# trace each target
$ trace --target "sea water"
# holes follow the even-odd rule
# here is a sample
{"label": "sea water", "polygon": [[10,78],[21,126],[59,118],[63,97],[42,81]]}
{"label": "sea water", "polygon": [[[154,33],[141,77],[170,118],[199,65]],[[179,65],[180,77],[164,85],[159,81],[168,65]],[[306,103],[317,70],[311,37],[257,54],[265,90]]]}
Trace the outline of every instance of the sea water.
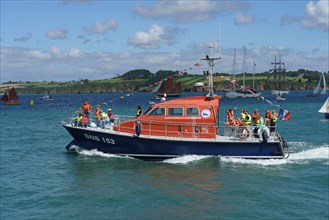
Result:
{"label": "sea water", "polygon": [[[69,153],[64,148],[72,139],[60,123],[71,118],[86,99],[95,108],[99,102],[104,110],[111,108],[115,114],[134,115],[139,104],[146,110],[153,94],[93,94],[53,95],[54,101],[40,101],[38,95],[20,95],[21,106],[1,106],[1,132],[0,161],[1,169],[0,178],[1,182],[0,219],[178,219],[329,219],[329,179],[329,120],[325,120],[323,114],[317,113],[328,96],[307,97],[308,91],[291,91],[284,102],[276,102],[275,97],[268,92],[263,93],[264,99],[242,99],[234,100],[222,98],[220,108],[220,123],[224,122],[227,109],[237,107],[239,113],[242,108],[247,108],[250,113],[256,108],[264,115],[266,109],[279,109],[279,105],[291,113],[290,121],[278,121],[277,125],[281,135],[287,140],[290,149],[294,151],[288,159],[256,160],[238,159],[189,155],[158,162],[148,162],[126,157],[120,157],[92,150]],[[192,93],[183,93],[182,96],[196,95]],[[30,106],[30,100],[34,100],[34,105]]]}

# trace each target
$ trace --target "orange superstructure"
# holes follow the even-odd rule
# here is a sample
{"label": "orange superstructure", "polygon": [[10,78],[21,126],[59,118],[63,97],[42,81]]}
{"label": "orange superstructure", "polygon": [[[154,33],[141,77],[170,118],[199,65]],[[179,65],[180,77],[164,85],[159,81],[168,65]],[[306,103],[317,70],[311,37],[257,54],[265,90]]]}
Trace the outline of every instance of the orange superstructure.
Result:
{"label": "orange superstructure", "polygon": [[122,122],[115,126],[114,130],[123,132],[134,133],[136,132],[136,121],[140,122],[141,135],[174,137],[191,138],[215,138],[217,133],[217,121],[220,96],[217,96],[210,98],[203,96],[196,96],[194,97],[190,97],[167,101],[162,103],[152,105],[149,109],[135,120],[133,120]]}

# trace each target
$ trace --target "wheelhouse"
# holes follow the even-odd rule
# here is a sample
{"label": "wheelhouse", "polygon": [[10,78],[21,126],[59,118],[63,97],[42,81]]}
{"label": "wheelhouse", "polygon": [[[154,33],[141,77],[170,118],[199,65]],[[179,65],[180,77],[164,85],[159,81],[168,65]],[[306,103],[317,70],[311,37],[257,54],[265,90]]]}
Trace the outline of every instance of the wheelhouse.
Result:
{"label": "wheelhouse", "polygon": [[190,138],[215,138],[217,133],[217,120],[219,103],[220,97],[218,96],[210,99],[203,96],[196,97],[190,97],[177,100],[172,100],[152,105],[140,116],[135,120],[126,121],[120,123],[114,127],[114,130],[123,132],[134,133],[136,132],[136,122],[140,123],[140,129],[142,135],[175,137]]}

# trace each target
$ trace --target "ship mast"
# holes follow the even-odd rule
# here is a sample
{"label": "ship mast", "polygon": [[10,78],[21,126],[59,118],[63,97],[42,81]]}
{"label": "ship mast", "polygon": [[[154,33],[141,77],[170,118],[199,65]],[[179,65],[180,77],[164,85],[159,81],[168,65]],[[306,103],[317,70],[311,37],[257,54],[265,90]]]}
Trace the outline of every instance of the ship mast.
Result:
{"label": "ship mast", "polygon": [[222,59],[219,57],[214,57],[213,54],[214,43],[212,41],[209,46],[210,50],[210,58],[207,54],[206,57],[201,59],[202,60],[204,60],[208,62],[209,69],[208,82],[209,91],[207,95],[206,96],[211,98],[215,97],[214,91],[213,78],[214,68],[215,64],[215,60]]}
{"label": "ship mast", "polygon": [[282,85],[285,80],[286,80],[285,73],[286,69],[285,67],[285,63],[281,62],[281,57],[280,55],[279,60],[277,63],[277,58],[276,56],[274,62],[270,63],[273,65],[273,69],[270,69],[270,72],[272,72],[274,76],[275,89],[280,90],[282,90],[283,85]]}

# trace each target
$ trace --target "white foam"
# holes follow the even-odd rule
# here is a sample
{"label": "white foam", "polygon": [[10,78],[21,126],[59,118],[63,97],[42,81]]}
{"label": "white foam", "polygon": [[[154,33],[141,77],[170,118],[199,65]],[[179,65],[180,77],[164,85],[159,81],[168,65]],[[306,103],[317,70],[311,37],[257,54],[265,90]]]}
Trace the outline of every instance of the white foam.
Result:
{"label": "white foam", "polygon": [[[288,164],[296,163],[300,164],[307,163],[313,160],[326,160],[327,165],[329,162],[329,146],[326,144],[322,146],[317,148],[291,153],[288,159],[248,159],[225,157],[220,157],[220,161],[226,163],[247,164],[251,164],[263,166],[268,166]],[[210,158],[212,156],[190,155],[186,155],[180,157],[169,159],[163,161],[164,163],[175,164],[187,164],[193,162],[202,160],[206,158]],[[91,156],[98,156],[108,158],[132,158],[130,157],[125,157],[101,152],[95,149],[91,150],[85,150],[76,145],[72,145],[69,149],[75,149],[80,155]]]}
{"label": "white foam", "polygon": [[173,164],[186,164],[192,162],[198,161],[206,158],[209,158],[210,156],[191,155],[186,155],[184,156],[183,156],[175,158],[165,160],[162,162]]}
{"label": "white foam", "polygon": [[257,165],[266,166],[279,165],[296,163],[299,164],[308,163],[309,161],[316,160],[328,160],[329,162],[329,147],[324,146],[326,147],[320,147],[313,149],[303,151],[299,152],[293,153],[292,152],[288,159],[249,159],[231,158],[221,157],[220,160],[227,163],[249,164],[253,164]]}
{"label": "white foam", "polygon": [[265,166],[277,165],[288,164],[287,159],[249,159],[235,158],[221,157],[220,160],[226,163],[230,163],[247,164],[251,164]]}
{"label": "white foam", "polygon": [[320,147],[318,148],[312,149],[299,152],[293,153],[291,154],[289,158],[292,160],[302,160],[319,159],[325,159],[329,160],[329,147]]}
{"label": "white foam", "polygon": [[81,148],[78,146],[73,145],[75,150],[76,150],[78,154],[86,156],[96,156],[108,158],[112,158],[116,157],[117,158],[122,158],[124,157],[112,154],[104,153],[95,149],[90,150],[86,150]]}

